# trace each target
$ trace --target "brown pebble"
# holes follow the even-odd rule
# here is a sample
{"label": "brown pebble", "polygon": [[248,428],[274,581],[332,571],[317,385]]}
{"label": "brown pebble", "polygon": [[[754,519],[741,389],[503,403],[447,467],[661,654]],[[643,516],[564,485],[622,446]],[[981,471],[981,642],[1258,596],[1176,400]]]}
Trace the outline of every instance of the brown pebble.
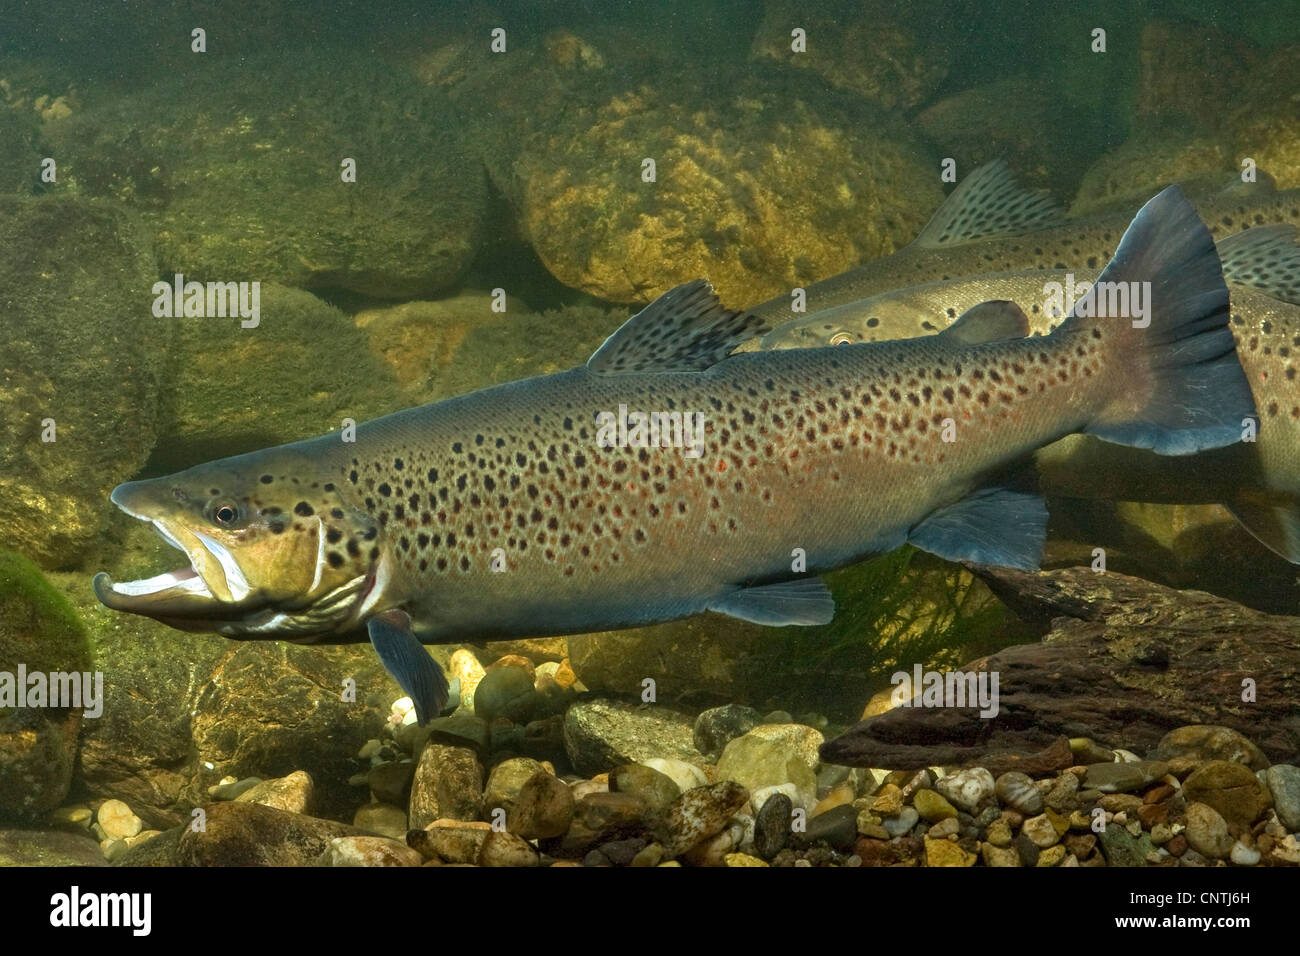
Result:
{"label": "brown pebble", "polygon": [[1143,826],[1149,830],[1157,824],[1167,822],[1168,816],[1168,807],[1164,804],[1143,804],[1137,811],[1137,815]]}
{"label": "brown pebble", "polygon": [[1142,795],[1143,802],[1147,804],[1155,804],[1163,801],[1174,794],[1174,788],[1168,784],[1161,784],[1150,789]]}
{"label": "brown pebble", "polygon": [[1188,843],[1184,833],[1179,833],[1164,844],[1164,848],[1171,854],[1176,857],[1181,856],[1188,848]]}

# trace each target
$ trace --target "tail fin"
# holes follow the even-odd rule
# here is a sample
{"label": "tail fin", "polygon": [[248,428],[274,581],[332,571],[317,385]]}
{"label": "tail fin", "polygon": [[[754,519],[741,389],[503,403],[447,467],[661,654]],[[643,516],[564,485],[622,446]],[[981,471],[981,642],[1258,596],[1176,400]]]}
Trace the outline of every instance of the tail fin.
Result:
{"label": "tail fin", "polygon": [[1231,444],[1241,439],[1244,419],[1255,415],[1255,404],[1229,328],[1229,296],[1212,236],[1177,186],[1170,186],[1148,202],[1134,218],[1106,269],[1055,334],[1086,335],[1101,342],[1111,398],[1084,430],[1112,443],[1153,450],[1164,455],[1181,455]]}

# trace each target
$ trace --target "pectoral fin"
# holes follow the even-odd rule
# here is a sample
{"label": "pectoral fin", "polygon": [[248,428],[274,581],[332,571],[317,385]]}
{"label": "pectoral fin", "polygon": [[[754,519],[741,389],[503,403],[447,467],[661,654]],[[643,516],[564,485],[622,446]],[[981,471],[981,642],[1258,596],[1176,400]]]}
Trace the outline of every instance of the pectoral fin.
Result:
{"label": "pectoral fin", "polygon": [[801,579],[739,589],[728,593],[709,606],[710,610],[764,626],[817,625],[829,623],[833,618],[835,609],[834,600],[823,580],[815,577]]}
{"label": "pectoral fin", "polygon": [[391,610],[372,617],[367,623],[368,634],[381,662],[402,688],[413,700],[419,725],[424,725],[430,718],[438,715],[447,704],[449,697],[449,684],[442,670],[425,649],[412,630],[409,616],[401,610]]}
{"label": "pectoral fin", "polygon": [[976,345],[1009,339],[1026,337],[1029,333],[1029,321],[1022,309],[1015,303],[1008,300],[990,300],[973,306],[956,319],[953,323],[938,336],[968,345]]}
{"label": "pectoral fin", "polygon": [[1235,518],[1260,542],[1291,563],[1300,564],[1300,509],[1283,504],[1258,503],[1241,500],[1227,504],[1228,508]]}
{"label": "pectoral fin", "polygon": [[981,490],[932,514],[912,530],[907,540],[917,547],[950,561],[965,561],[994,566],[1033,570],[1039,568],[1046,534],[1047,509],[1040,495],[998,487]]}

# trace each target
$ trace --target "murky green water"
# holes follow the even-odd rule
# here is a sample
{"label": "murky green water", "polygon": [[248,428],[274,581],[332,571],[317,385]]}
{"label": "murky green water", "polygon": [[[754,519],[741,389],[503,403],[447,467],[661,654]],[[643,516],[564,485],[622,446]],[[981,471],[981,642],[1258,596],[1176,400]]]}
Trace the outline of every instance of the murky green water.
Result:
{"label": "murky green water", "polygon": [[[1212,807],[1250,855],[1297,863],[1291,769],[1272,772],[1257,809],[1218,800],[1234,770],[1296,763],[1300,739],[1284,708],[1300,681],[1300,524],[1300,319],[1294,229],[1300,218],[1300,19],[1277,3],[1102,3],[1085,10],[1014,2],[558,4],[297,4],[239,0],[197,15],[176,4],[133,1],[92,11],[65,2],[11,4],[0,17],[0,802],[0,861],[73,862],[151,853],[162,863],[305,862],[271,845],[254,861],[176,831],[199,806],[228,814],[240,780],[262,779],[256,802],[398,839],[440,817],[489,822],[510,810],[521,845],[488,852],[485,862],[584,857],[625,831],[664,857],[719,864],[728,851],[776,859],[753,841],[758,791],[786,786],[795,807],[865,813],[796,849],[815,863],[941,861],[925,832],[948,817],[941,808],[904,828],[889,785],[932,791],[909,772],[1047,754],[1036,779],[1128,754],[1145,759],[1134,794],[1211,769],[1129,845],[1050,842],[1076,863],[1155,863],[1191,804]],[[1098,270],[1143,202],[1177,181],[1221,242],[1244,227],[1272,230],[1273,244],[1225,261],[1239,353],[1255,398],[1245,444],[1178,466],[1080,453],[1040,459],[1050,511],[1040,578],[991,573],[908,546],[826,575],[837,613],[828,625],[778,628],[715,613],[603,633],[492,640],[470,633],[428,650],[452,680],[452,699],[430,737],[367,641],[362,612],[343,646],[226,639],[209,627],[108,610],[90,587],[98,571],[121,583],[176,570],[179,552],[108,499],[116,485],[347,428],[399,410],[581,365],[629,316],[677,285],[706,277],[728,309],[773,308],[797,319],[804,289],[817,310],[819,282],[874,262],[870,294],[1021,269]],[[575,789],[579,810],[611,771],[649,807],[700,784],[743,783],[746,794],[715,793],[723,821],[746,816],[750,829],[703,849],[629,825],[583,842],[572,825],[515,811],[523,784],[539,769]],[[887,694],[911,668],[1002,673],[1002,718],[906,723]],[[968,204],[953,245],[937,252],[909,245],[961,181],[992,162],[1007,164],[1006,191]],[[984,803],[938,788],[952,815],[955,861],[1002,865]],[[27,674],[91,674],[84,701],[28,696]],[[871,745],[821,761],[816,749],[867,716],[882,721]],[[848,341],[931,333],[953,322],[943,290],[933,327],[863,325]],[[1116,693],[1095,699],[1066,679],[1058,704],[1040,679],[1076,667]],[[873,488],[838,485],[817,503],[851,521]],[[322,542],[275,598],[288,607],[327,555]],[[1056,203],[1030,222],[998,219],[1037,190]],[[386,851],[453,861],[419,840]],[[1065,819],[1094,805],[1073,795],[1051,808]],[[339,832],[306,822],[318,855]],[[1208,743],[1185,725],[1230,727]],[[1228,858],[1208,836],[1189,852]],[[1118,642],[1098,661],[1085,640]],[[1068,647],[1049,661],[1024,648]],[[375,545],[399,549],[393,527]]]}

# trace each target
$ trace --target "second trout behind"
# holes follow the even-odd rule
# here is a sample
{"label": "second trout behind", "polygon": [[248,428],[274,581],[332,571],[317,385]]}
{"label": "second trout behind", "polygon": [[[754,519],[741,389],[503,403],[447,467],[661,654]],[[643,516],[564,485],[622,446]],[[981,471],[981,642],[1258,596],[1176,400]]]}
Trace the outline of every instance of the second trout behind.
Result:
{"label": "second trout behind", "polygon": [[[419,642],[443,643],[624,628],[712,611],[767,625],[818,625],[832,619],[834,602],[818,575],[909,543],[947,559],[1026,568],[1038,566],[1048,517],[1041,497],[1006,485],[1004,477],[1037,449],[1075,431],[1164,454],[1187,454],[1236,442],[1254,404],[1227,327],[1228,295],[1211,235],[1175,186],[1148,202],[1128,229],[1101,281],[1150,283],[1146,319],[1100,315],[1094,291],[1050,337],[948,334],[886,343],[730,355],[738,344],[767,330],[755,316],[723,310],[702,281],[670,291],[627,322],[581,368],[519,381],[384,417],[358,427],[352,443],[335,434],[192,467],[178,474],[120,485],[111,497],[121,509],[151,524],[190,559],[187,567],[139,582],[94,581],[101,602],[179,627],[247,639],[341,642],[370,639],[425,721],[446,704],[446,680]],[[999,321],[996,310],[983,310],[968,322]],[[650,413],[665,427],[651,446]]]}

